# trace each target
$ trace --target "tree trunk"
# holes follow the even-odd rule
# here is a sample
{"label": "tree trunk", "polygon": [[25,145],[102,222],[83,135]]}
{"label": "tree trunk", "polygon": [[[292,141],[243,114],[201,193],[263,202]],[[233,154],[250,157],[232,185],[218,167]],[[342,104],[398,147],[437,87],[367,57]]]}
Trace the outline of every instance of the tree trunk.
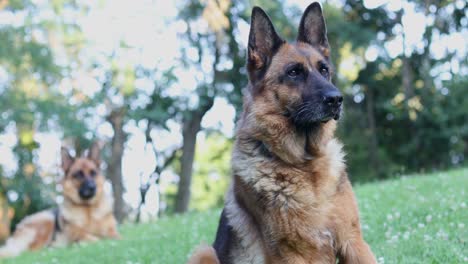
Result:
{"label": "tree trunk", "polygon": [[[151,136],[152,124],[158,120],[154,120],[147,119],[147,127],[145,132],[146,144],[151,144],[155,157],[156,161],[156,165],[152,173],[152,174],[147,182],[141,182],[140,187],[140,195],[141,199],[138,208],[136,222],[140,222],[141,212],[141,207],[145,204],[146,200],[146,195],[148,191],[152,184],[155,184],[157,195],[158,203],[159,203],[158,207],[157,216],[159,217],[161,214],[161,195],[160,184],[161,176],[164,170],[173,162],[177,155],[178,148],[173,150],[168,156],[163,156],[163,153],[158,152]],[[164,157],[163,162],[158,156]],[[158,162],[161,161],[161,163]]]}
{"label": "tree trunk", "polygon": [[[403,49],[402,56],[402,82],[403,90],[405,97],[405,106],[408,112],[409,107],[408,106],[408,102],[414,95],[413,78],[413,74],[412,69],[410,64],[411,54],[407,54],[407,48],[406,41],[407,37],[404,31],[403,29],[401,34],[402,38],[402,45]],[[403,28],[402,18],[404,10],[403,12],[399,12],[398,18],[401,25]]]}
{"label": "tree trunk", "polygon": [[366,102],[367,114],[369,134],[370,141],[369,150],[369,158],[372,171],[374,171],[378,178],[382,177],[378,151],[378,142],[376,125],[376,121],[374,107],[375,102],[374,97],[374,92],[371,88],[367,87]]}
{"label": "tree trunk", "polygon": [[[220,56],[220,51],[218,47],[218,39],[217,36],[214,45],[214,60],[212,65],[213,73],[213,82],[209,85],[205,87],[205,91],[200,94],[200,106],[195,110],[189,112],[183,120],[183,141],[181,161],[180,181],[179,182],[175,205],[175,213],[182,213],[188,210],[191,192],[190,192],[193,164],[195,155],[196,139],[197,135],[201,128],[201,122],[204,115],[210,110],[213,105],[216,92],[216,85],[219,80],[220,71],[216,67],[219,62]],[[208,89],[212,89],[213,93],[211,96]]]}
{"label": "tree trunk", "polygon": [[140,187],[140,199],[141,199],[137,209],[137,213],[135,221],[136,223],[140,223],[141,219],[141,210],[144,204],[145,206],[146,202],[146,195],[148,191],[151,186],[148,182],[147,184],[142,184]]}
{"label": "tree trunk", "polygon": [[114,213],[116,218],[118,222],[122,222],[126,215],[125,207],[125,203],[123,197],[124,189],[122,175],[122,159],[124,147],[126,136],[123,130],[124,119],[125,115],[125,109],[121,108],[119,109],[113,110],[107,119],[111,124],[113,128],[114,132],[111,145],[111,155],[109,165],[108,163],[107,175],[111,182],[112,187],[113,191],[114,205]]}
{"label": "tree trunk", "polygon": [[410,63],[410,57],[408,57],[404,54],[402,59],[403,63],[402,68],[402,82],[404,90],[405,99],[407,107],[408,107],[408,100],[409,100],[414,96],[413,77],[412,69]]}
{"label": "tree trunk", "polygon": [[[431,62],[431,55],[430,48],[432,44],[433,36],[435,29],[436,22],[431,26],[427,26],[423,35],[423,39],[425,40],[425,43],[421,66],[417,72],[422,76],[424,83],[424,87],[423,92],[426,93],[426,96],[429,96],[431,88],[434,86],[434,80],[430,74],[430,71],[432,67]],[[430,7],[433,3],[427,0],[425,2],[425,16],[429,16],[431,12],[430,11]],[[442,5],[441,3],[436,4],[436,9],[434,14],[433,12],[433,17],[437,18],[441,9]]]}
{"label": "tree trunk", "polygon": [[190,192],[192,173],[194,159],[195,155],[196,139],[198,132],[200,131],[202,118],[207,111],[197,111],[192,114],[190,119],[185,119],[183,125],[183,143],[182,150],[181,163],[180,180],[178,186],[178,190],[176,198],[175,209],[175,213],[182,213],[187,211],[188,209],[190,198]]}

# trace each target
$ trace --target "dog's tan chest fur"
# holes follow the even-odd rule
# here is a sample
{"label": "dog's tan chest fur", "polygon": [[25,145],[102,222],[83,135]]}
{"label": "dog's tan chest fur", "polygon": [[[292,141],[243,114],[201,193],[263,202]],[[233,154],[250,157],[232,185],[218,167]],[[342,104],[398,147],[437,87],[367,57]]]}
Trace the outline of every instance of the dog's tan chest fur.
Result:
{"label": "dog's tan chest fur", "polygon": [[106,197],[105,199],[101,199],[100,202],[92,206],[72,206],[66,205],[61,207],[61,216],[64,227],[69,235],[65,239],[68,243],[83,239],[84,240],[97,240],[97,238],[110,237],[117,237],[116,222],[113,216],[112,205],[112,201],[111,197]]}
{"label": "dog's tan chest fur", "polygon": [[[334,258],[336,251],[334,247],[336,236],[333,221],[333,199],[343,181],[342,177],[346,177],[344,171],[345,167],[340,143],[336,140],[330,140],[321,151],[319,156],[304,165],[296,167],[279,161],[274,157],[264,156],[254,144],[241,139],[236,146],[232,163],[234,175],[237,177],[236,186],[238,194],[237,201],[245,205],[247,211],[254,217],[253,221],[261,229],[263,234],[257,234],[263,239],[255,238],[268,244],[258,248],[268,248],[279,254],[283,251],[292,249],[307,254],[310,248],[316,248],[321,252],[320,256],[327,258]],[[237,229],[246,229],[246,223],[230,223],[237,226]],[[255,234],[249,231],[250,235]]]}

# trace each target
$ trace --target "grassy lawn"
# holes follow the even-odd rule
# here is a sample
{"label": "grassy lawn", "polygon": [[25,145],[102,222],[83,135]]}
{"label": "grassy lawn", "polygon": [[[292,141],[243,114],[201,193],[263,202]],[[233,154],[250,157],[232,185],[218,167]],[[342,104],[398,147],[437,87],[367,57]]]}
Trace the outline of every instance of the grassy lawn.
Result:
{"label": "grassy lawn", "polygon": [[[447,172],[427,175],[414,175],[384,182],[355,186],[360,206],[363,231],[367,240],[381,263],[468,263],[468,189],[468,169],[460,169]],[[121,227],[123,239],[119,241],[105,241],[93,244],[79,245],[62,249],[49,249],[33,253],[27,253],[18,258],[3,262],[16,264],[27,263],[149,263],[174,264],[184,263],[192,249],[201,242],[211,243],[214,237],[220,210],[201,213],[190,213],[185,215],[164,218],[154,223],[138,225],[127,224]]]}

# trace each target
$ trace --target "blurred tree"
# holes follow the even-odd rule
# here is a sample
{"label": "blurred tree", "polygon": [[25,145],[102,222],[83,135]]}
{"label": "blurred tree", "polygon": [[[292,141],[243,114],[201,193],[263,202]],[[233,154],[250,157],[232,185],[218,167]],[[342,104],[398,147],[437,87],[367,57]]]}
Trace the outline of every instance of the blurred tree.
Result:
{"label": "blurred tree", "polygon": [[152,185],[156,187],[160,206],[158,208],[158,216],[161,212],[162,198],[160,185],[161,179],[161,174],[172,165],[173,161],[180,157],[179,153],[180,147],[176,141],[166,149],[161,149],[159,146],[163,143],[159,136],[163,133],[171,133],[167,125],[169,121],[177,119],[178,109],[177,99],[166,95],[168,88],[172,87],[178,80],[174,73],[172,68],[165,70],[159,70],[157,66],[155,69],[148,69],[140,65],[136,68],[137,78],[149,80],[153,83],[152,92],[146,95],[148,102],[144,105],[137,108],[132,112],[132,118],[138,122],[143,121],[146,125],[145,132],[146,148],[150,148],[155,158],[155,166],[150,175],[140,175],[140,201],[137,209],[136,222],[140,222],[141,210],[146,203],[146,195]]}
{"label": "blurred tree", "polygon": [[160,216],[162,211],[161,209],[162,205],[160,182],[161,182],[161,175],[163,171],[167,169],[178,156],[179,147],[168,151],[161,151],[156,148],[156,144],[151,136],[152,127],[147,125],[147,129],[145,134],[146,140],[146,144],[151,146],[155,156],[156,164],[150,176],[145,180],[140,175],[140,201],[137,210],[137,214],[135,220],[135,222],[139,223],[141,219],[141,211],[142,207],[146,204],[146,196],[151,186],[155,185],[157,189],[157,195],[159,204],[158,208],[157,215]]}
{"label": "blurred tree", "polygon": [[[18,169],[13,176],[2,182],[15,211],[13,225],[25,215],[49,206],[53,201],[52,188],[44,185],[38,169],[34,164],[34,152],[39,146],[34,139],[36,131],[50,129],[57,126],[65,116],[67,123],[77,119],[73,118],[70,109],[63,103],[67,101],[57,89],[56,85],[60,77],[62,68],[55,60],[53,47],[60,43],[53,37],[58,35],[64,38],[76,33],[76,25],[72,22],[63,20],[60,15],[64,10],[75,11],[81,8],[72,1],[37,2],[14,0],[1,2],[0,12],[9,14],[19,19],[14,23],[0,25],[0,38],[3,42],[0,46],[0,70],[6,73],[7,79],[0,86],[0,110],[2,117],[0,124],[0,133],[8,126],[17,134],[17,143],[13,150],[16,156]],[[44,16],[48,12],[53,16]]]}
{"label": "blurred tree", "polygon": [[[468,22],[463,18],[467,11],[466,3],[459,1],[401,1],[402,9],[390,10],[384,5],[371,9],[366,8],[363,2],[347,0],[343,9],[345,18],[350,27],[357,26],[361,32],[352,37],[346,34],[350,28],[342,27],[342,35],[346,35],[354,47],[358,47],[353,53],[359,57],[362,62],[356,78],[351,78],[345,105],[345,116],[340,131],[349,151],[354,154],[348,156],[351,174],[357,179],[368,179],[391,175],[398,172],[443,168],[464,161],[464,150],[456,150],[450,141],[457,141],[463,123],[453,124],[457,129],[449,129],[447,121],[453,112],[453,108],[463,107],[462,102],[455,100],[450,107],[445,102],[452,99],[450,86],[448,82],[441,82],[447,75],[454,76],[466,70],[466,55],[450,49],[443,51],[445,55],[436,59],[433,43],[461,31],[466,32],[461,26]],[[420,14],[425,17],[422,40],[417,44],[411,44],[407,35],[409,23],[408,15]],[[387,44],[400,38],[402,51],[396,56],[390,56]],[[364,54],[369,47],[378,51],[379,57],[374,61],[366,62]],[[357,46],[354,40],[358,36],[366,36],[361,43]],[[460,95],[465,99],[467,95]]]}
{"label": "blurred tree", "polygon": [[110,154],[108,158],[106,176],[111,182],[114,201],[114,213],[116,218],[120,223],[124,220],[128,213],[128,208],[124,200],[124,194],[125,190],[123,182],[122,169],[122,159],[127,138],[127,134],[124,130],[125,124],[132,119],[132,110],[130,106],[137,97],[138,92],[135,86],[135,79],[136,77],[134,65],[125,62],[120,56],[126,53],[130,48],[125,43],[121,42],[120,46],[112,51],[110,55],[104,54],[99,54],[94,60],[90,72],[97,69],[100,74],[93,76],[102,84],[102,88],[92,99],[95,103],[95,107],[104,106],[106,110],[105,120],[110,123],[113,131],[110,147]]}
{"label": "blurred tree", "polygon": [[[191,47],[195,48],[197,54],[196,58],[190,58],[184,49],[184,64],[193,71],[204,72],[206,76],[199,80],[196,89],[196,105],[190,106],[184,109],[180,118],[182,129],[182,136],[183,140],[182,147],[180,177],[175,204],[175,212],[179,213],[184,212],[188,209],[190,198],[190,191],[197,134],[201,129],[201,123],[202,119],[208,110],[213,106],[214,100],[219,91],[219,63],[224,54],[221,49],[225,44],[224,38],[226,29],[229,25],[229,19],[225,16],[231,6],[230,0],[216,1],[195,1],[186,1],[182,10],[179,14],[179,18],[185,21],[187,26],[187,31],[181,38]],[[200,22],[204,23],[204,29],[197,26]],[[207,70],[212,74],[206,75]]]}
{"label": "blurred tree", "polygon": [[111,155],[108,163],[107,176],[111,181],[114,199],[114,213],[118,221],[122,222],[126,215],[125,208],[125,203],[123,198],[124,188],[122,174],[122,157],[127,136],[123,128],[126,115],[126,107],[113,108],[107,117],[107,121],[111,124],[114,134],[111,143]]}

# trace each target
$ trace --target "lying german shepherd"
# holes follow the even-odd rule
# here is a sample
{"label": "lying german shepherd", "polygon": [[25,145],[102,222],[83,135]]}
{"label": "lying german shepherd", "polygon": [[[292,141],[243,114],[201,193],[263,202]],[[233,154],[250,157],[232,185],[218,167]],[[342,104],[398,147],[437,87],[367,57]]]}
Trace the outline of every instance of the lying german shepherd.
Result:
{"label": "lying german shepherd", "polygon": [[320,5],[313,2],[303,13],[296,43],[288,43],[278,36],[269,18],[262,9],[255,7],[252,12],[248,49],[247,69],[250,81],[244,101],[243,113],[237,127],[237,135],[232,158],[233,183],[228,192],[213,247],[200,248],[190,259],[188,263],[221,263],[225,264],[244,263],[336,263],[337,259],[342,263],[376,263],[375,257],[362,237],[356,200],[346,173],[342,145],[333,135],[340,115],[343,98],[338,89],[331,83],[332,69],[325,23]]}
{"label": "lying german shepherd", "polygon": [[65,148],[61,148],[62,168],[65,176],[62,181],[64,202],[57,208],[39,212],[23,219],[17,226],[13,236],[9,238],[4,246],[0,248],[0,257],[14,257],[27,250],[34,250],[49,246],[64,246],[75,242],[96,241],[102,238],[119,238],[116,221],[113,214],[113,203],[111,197],[105,194],[103,189],[105,180],[99,169],[100,161],[100,149],[97,142],[90,148],[88,158],[73,158]]}

